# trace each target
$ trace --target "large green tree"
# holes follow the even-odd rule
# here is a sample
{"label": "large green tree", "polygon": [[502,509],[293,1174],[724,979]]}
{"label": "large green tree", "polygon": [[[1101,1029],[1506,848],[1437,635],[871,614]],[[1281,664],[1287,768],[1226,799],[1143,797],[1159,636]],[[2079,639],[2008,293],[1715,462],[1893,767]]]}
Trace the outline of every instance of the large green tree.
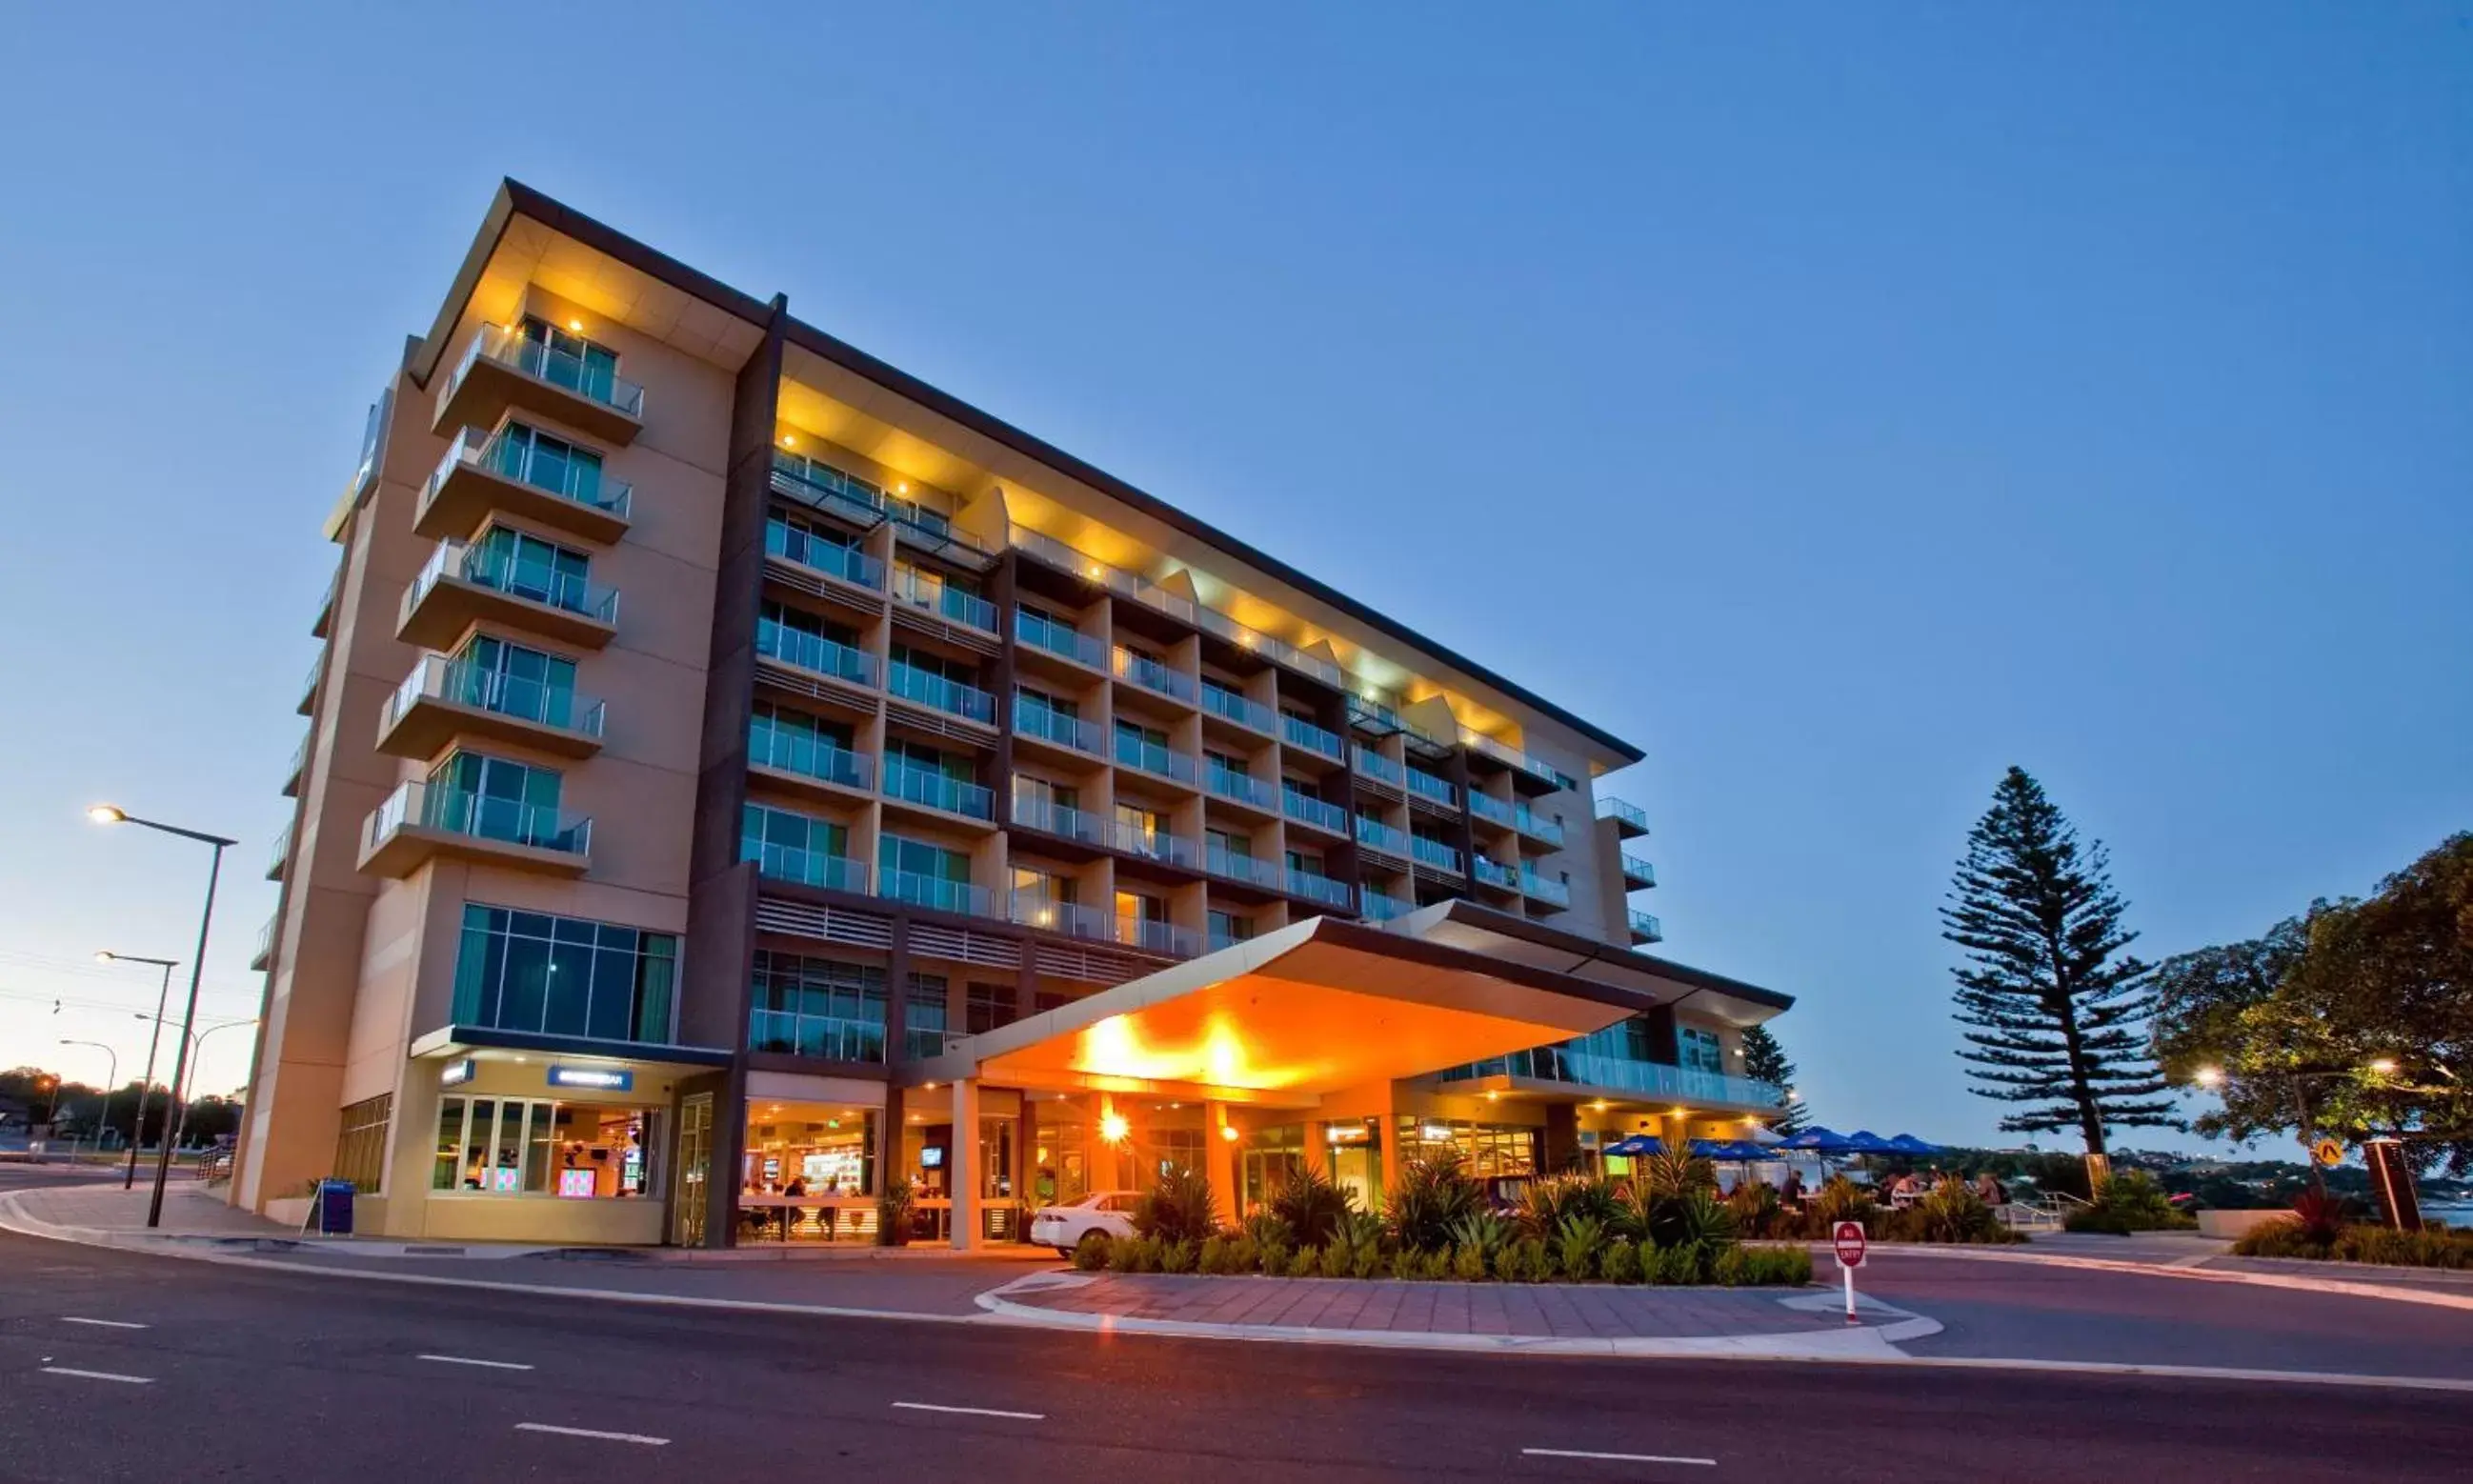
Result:
{"label": "large green tree", "polygon": [[2400,1137],[2423,1167],[2441,1161],[2455,1174],[2473,1166],[2473,833],[2459,833],[2387,879],[2368,899],[2315,903],[2305,918],[2283,922],[2262,939],[2181,955],[2159,969],[2158,1051],[2176,1081],[2209,1070],[2221,1107],[2197,1120],[2199,1131],[2244,1139],[2269,1133]]}
{"label": "large green tree", "polygon": [[2147,1022],[2154,1003],[2143,985],[2149,967],[2124,952],[2137,936],[2122,926],[2127,904],[2110,885],[2106,853],[2100,842],[2081,847],[2075,828],[2030,775],[2013,765],[1996,787],[1992,805],[1971,830],[1942,915],[1945,938],[1963,948],[1966,964],[1954,969],[1957,1014],[1967,1047],[1959,1052],[1978,1095],[2026,1106],[2000,1121],[2005,1132],[2040,1133],[2077,1129],[2090,1154],[2105,1153],[2107,1128],[2174,1126],[2174,1104],[2158,1096],[2167,1087],[2152,1058]]}
{"label": "large green tree", "polygon": [[1788,1137],[1799,1132],[1810,1122],[1809,1111],[1795,1091],[1797,1069],[1773,1033],[1765,1025],[1754,1024],[1741,1034],[1744,1075],[1776,1085],[1788,1094],[1777,1106],[1778,1110],[1767,1121],[1772,1131]]}

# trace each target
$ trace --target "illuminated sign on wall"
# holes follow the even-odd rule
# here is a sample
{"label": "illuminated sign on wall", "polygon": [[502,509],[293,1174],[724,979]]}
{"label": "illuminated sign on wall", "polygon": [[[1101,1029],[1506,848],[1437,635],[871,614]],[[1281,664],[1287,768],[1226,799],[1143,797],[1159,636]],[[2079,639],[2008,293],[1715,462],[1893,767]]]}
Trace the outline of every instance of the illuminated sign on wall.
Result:
{"label": "illuminated sign on wall", "polygon": [[568,1088],[598,1090],[627,1091],[633,1089],[633,1071],[625,1069],[589,1066],[573,1066],[554,1065],[547,1069],[548,1085],[554,1088]]}
{"label": "illuminated sign on wall", "polygon": [[463,1085],[471,1081],[476,1073],[476,1062],[469,1057],[446,1065],[442,1070],[438,1084],[443,1088],[449,1088]]}
{"label": "illuminated sign on wall", "polygon": [[590,1168],[567,1168],[560,1171],[558,1195],[563,1198],[590,1198],[595,1194],[596,1173]]}

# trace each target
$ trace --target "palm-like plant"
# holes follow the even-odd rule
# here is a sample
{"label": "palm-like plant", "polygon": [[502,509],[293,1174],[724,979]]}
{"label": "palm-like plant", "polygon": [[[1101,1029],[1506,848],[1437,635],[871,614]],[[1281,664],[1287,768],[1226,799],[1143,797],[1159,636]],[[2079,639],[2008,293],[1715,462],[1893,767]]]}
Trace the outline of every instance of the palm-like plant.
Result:
{"label": "palm-like plant", "polygon": [[1355,1191],[1335,1185],[1320,1167],[1309,1162],[1286,1180],[1270,1201],[1270,1211],[1288,1226],[1291,1243],[1316,1248],[1328,1244],[1344,1219],[1355,1212]]}
{"label": "palm-like plant", "polygon": [[1525,1189],[1517,1219],[1525,1233],[1553,1242],[1566,1222],[1574,1218],[1596,1221],[1602,1230],[1618,1227],[1622,1222],[1622,1203],[1612,1185],[1592,1177],[1569,1175],[1533,1179]]}
{"label": "palm-like plant", "polygon": [[1205,1174],[1178,1164],[1164,1171],[1152,1190],[1140,1200],[1132,1218],[1139,1234],[1165,1243],[1201,1241],[1217,1233],[1219,1224],[1215,1196]]}
{"label": "palm-like plant", "polygon": [[1399,1247],[1405,1252],[1440,1251],[1450,1243],[1453,1227],[1483,1207],[1482,1191],[1477,1180],[1469,1173],[1464,1157],[1455,1151],[1407,1161],[1388,1204],[1387,1220]]}
{"label": "palm-like plant", "polygon": [[1489,1261],[1517,1236],[1518,1228],[1492,1212],[1480,1210],[1465,1217],[1453,1225],[1449,1234],[1449,1244],[1454,1251],[1474,1251]]}
{"label": "palm-like plant", "polygon": [[1645,1185],[1649,1197],[1678,1198],[1694,1189],[1716,1190],[1717,1181],[1714,1164],[1708,1159],[1693,1156],[1686,1146],[1661,1150],[1639,1157],[1635,1164],[1634,1186]]}

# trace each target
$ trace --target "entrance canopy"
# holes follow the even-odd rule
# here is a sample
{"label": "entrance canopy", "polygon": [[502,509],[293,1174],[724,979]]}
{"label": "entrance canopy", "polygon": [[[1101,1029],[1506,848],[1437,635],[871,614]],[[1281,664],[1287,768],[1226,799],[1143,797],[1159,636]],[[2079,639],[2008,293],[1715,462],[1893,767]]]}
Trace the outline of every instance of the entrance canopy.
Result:
{"label": "entrance canopy", "polygon": [[979,1079],[1005,1087],[1173,1093],[1229,1102],[1310,1107],[1326,1092],[1402,1078],[1595,1032],[1648,1008],[1654,1001],[1605,984],[1357,923],[1317,918],[1112,988],[1068,1005],[958,1041],[935,1059],[904,1065],[904,1084]]}

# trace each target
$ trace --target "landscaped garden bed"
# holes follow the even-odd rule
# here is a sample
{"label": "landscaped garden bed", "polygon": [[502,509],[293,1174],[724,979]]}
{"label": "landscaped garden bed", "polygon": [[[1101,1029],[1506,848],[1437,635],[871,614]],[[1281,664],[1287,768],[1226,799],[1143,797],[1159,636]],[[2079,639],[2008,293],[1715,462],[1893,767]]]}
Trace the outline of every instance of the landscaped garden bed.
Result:
{"label": "landscaped garden bed", "polygon": [[2346,1202],[2314,1192],[2302,1195],[2290,1214],[2255,1227],[2233,1242],[2235,1256],[2464,1270],[2473,1270],[2473,1232],[2432,1225],[2414,1233],[2354,1221]]}

